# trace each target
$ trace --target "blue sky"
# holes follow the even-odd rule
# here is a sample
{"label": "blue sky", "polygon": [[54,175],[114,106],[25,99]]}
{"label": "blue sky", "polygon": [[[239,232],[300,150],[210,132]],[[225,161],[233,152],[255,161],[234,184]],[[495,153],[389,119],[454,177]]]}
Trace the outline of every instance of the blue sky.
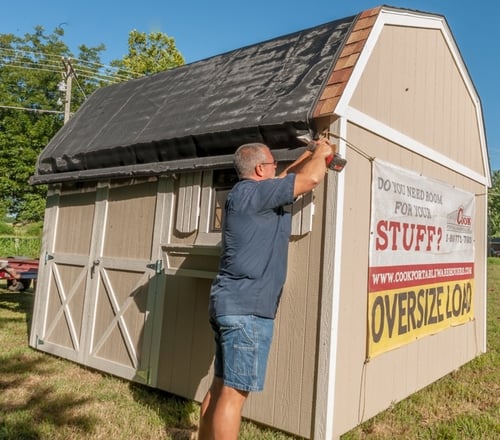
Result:
{"label": "blue sky", "polygon": [[500,14],[500,0],[482,0],[474,2],[462,2],[455,0],[395,0],[386,3],[367,0],[344,1],[332,0],[253,0],[245,2],[234,0],[186,0],[182,1],[163,0],[123,1],[89,0],[75,2],[64,0],[31,0],[19,1],[3,0],[0,14],[0,33],[12,33],[20,36],[33,32],[34,26],[41,24],[49,34],[60,24],[65,30],[64,40],[75,54],[79,45],[96,46],[102,43],[107,47],[101,59],[106,65],[110,60],[121,58],[127,51],[127,40],[129,32],[134,29],[143,32],[159,31],[167,34],[175,39],[177,47],[189,63],[245,46],[358,13],[363,10],[383,4],[441,14],[445,16],[457,43],[482,102],[490,160],[492,170],[500,170],[500,88],[497,81],[500,63],[496,22]]}

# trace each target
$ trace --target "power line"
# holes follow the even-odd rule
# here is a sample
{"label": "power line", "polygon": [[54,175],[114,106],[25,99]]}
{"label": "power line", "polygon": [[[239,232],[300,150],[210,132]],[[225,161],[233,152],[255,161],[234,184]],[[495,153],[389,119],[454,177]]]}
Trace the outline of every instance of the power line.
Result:
{"label": "power line", "polygon": [[121,67],[116,67],[108,65],[104,65],[104,64],[76,58],[73,59],[79,63],[93,65],[99,68],[102,68],[110,70],[119,70],[129,74],[134,77],[138,77],[143,76],[143,74],[129,70],[125,69]]}
{"label": "power line", "polygon": [[[120,81],[133,79],[130,77],[124,76],[119,74],[115,74],[111,75],[85,69],[80,68],[78,65],[74,65],[74,70],[78,75],[92,80],[101,80],[110,83],[115,83]],[[43,64],[45,63],[38,64],[31,62],[26,63],[21,65],[19,61],[11,61],[7,64],[5,64],[1,67],[7,67],[23,69],[44,71],[57,73],[61,73],[61,69],[56,67],[52,64]]]}
{"label": "power line", "polygon": [[[71,116],[70,108],[71,104],[72,80],[74,78],[77,86],[86,100],[88,95],[86,95],[79,80],[79,76],[91,81],[99,81],[111,83],[125,80],[129,80],[140,75],[134,72],[119,68],[115,68],[98,63],[86,60],[66,58],[62,56],[58,56],[53,54],[19,49],[4,48],[0,47],[0,67],[9,67],[15,69],[24,69],[49,72],[53,73],[62,74],[64,87],[59,89],[65,92],[64,111],[39,109],[4,105],[0,105],[0,108],[25,111],[37,113],[43,113],[64,114],[64,124],[68,121]],[[116,73],[109,73],[111,69],[117,69]],[[61,72],[60,62],[62,62],[64,68]],[[107,69],[108,72],[103,73],[101,69]],[[97,70],[92,69],[92,66],[96,66]]]}
{"label": "power line", "polygon": [[[57,63],[53,62],[50,60],[38,60],[24,59],[15,58],[17,59],[13,59],[5,61],[2,63],[6,66],[13,65],[23,66],[21,65],[36,65],[34,66],[42,65],[48,67],[57,67],[58,65]],[[1,51],[0,52],[0,56],[2,56]]]}
{"label": "power line", "polygon": [[[53,72],[57,73],[61,73],[60,65],[55,65],[51,63],[43,63],[27,62],[23,63],[19,61],[11,61],[2,65],[2,67],[9,67],[14,68],[36,70]],[[120,75],[109,75],[105,74],[84,69],[80,69],[78,66],[74,66],[74,70],[77,72],[81,71],[91,74],[85,77],[90,78],[94,77],[97,79],[104,79],[110,82],[116,82],[117,79],[128,80],[132,78]]]}
{"label": "power line", "polygon": [[40,113],[53,113],[60,114],[64,113],[63,111],[51,110],[42,109],[38,109],[23,107],[12,106],[4,105],[0,105],[0,108],[10,109],[27,111],[31,112]]}
{"label": "power line", "polygon": [[24,65],[18,65],[11,63],[7,64],[2,67],[20,68],[21,69],[34,70],[50,72],[55,73],[60,73],[60,69],[56,70],[57,69],[50,69],[42,67],[32,67]]}
{"label": "power line", "polygon": [[39,56],[43,55],[45,57],[52,57],[58,59],[61,57],[58,55],[53,54],[44,52],[37,52],[21,49],[13,49],[5,47],[0,47],[0,52],[8,52],[12,53],[17,56],[20,52],[33,55],[35,56]]}
{"label": "power line", "polygon": [[[137,72],[132,71],[121,67],[116,67],[95,62],[72,57],[71,59],[77,63],[95,66],[99,69],[106,69],[111,71],[116,70],[128,74],[132,77],[136,78],[142,76],[142,74]],[[16,49],[4,48],[0,47],[0,52],[8,52],[18,56],[19,52],[32,55],[36,57],[51,57],[60,61],[61,56],[53,54],[42,52],[38,52],[21,49]],[[130,77],[121,76],[124,78],[130,79]],[[7,55],[8,57],[13,56],[11,55]],[[111,74],[106,76],[112,76]]]}

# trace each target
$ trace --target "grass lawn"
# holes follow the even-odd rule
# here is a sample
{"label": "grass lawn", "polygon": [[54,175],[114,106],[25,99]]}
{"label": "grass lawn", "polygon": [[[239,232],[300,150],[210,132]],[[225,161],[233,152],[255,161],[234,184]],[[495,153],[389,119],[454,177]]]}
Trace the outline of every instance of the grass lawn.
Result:
{"label": "grass lawn", "polygon": [[[68,361],[30,349],[27,345],[34,292],[13,293],[0,286],[0,439],[106,439],[189,439],[196,430],[198,405],[167,393],[142,386],[91,370]],[[500,439],[500,258],[488,260],[488,352],[459,369],[373,418],[343,436],[341,440],[366,439]],[[240,439],[285,440],[295,438],[244,421]]]}

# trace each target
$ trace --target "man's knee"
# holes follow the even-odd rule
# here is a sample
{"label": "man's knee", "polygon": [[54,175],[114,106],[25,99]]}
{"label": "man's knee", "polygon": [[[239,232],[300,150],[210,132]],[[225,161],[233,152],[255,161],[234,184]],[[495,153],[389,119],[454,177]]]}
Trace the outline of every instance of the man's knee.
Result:
{"label": "man's knee", "polygon": [[242,408],[249,394],[248,391],[239,390],[235,388],[226,385],[222,385],[219,395],[219,401],[228,404],[233,405],[236,407]]}

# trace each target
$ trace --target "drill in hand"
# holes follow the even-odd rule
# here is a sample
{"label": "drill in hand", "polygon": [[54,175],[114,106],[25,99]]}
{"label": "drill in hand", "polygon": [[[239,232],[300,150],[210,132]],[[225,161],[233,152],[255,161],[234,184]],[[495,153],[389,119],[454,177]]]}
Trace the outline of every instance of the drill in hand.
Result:
{"label": "drill in hand", "polygon": [[[326,165],[328,169],[338,172],[341,172],[344,168],[347,162],[340,154],[336,152],[326,158]],[[316,147],[315,141],[311,139],[307,134],[303,136],[299,136],[299,140],[305,143],[307,150],[312,152]]]}

